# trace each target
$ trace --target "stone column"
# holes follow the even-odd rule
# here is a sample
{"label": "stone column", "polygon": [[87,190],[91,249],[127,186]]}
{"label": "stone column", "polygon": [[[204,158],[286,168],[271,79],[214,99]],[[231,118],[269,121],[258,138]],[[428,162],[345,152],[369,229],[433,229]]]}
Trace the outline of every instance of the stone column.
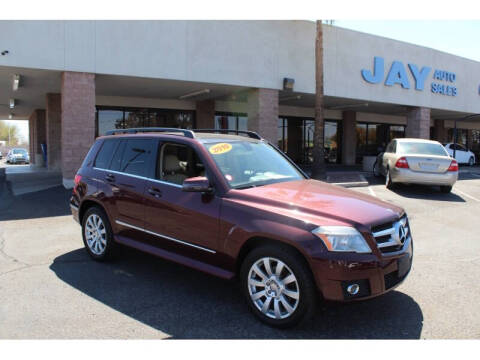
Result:
{"label": "stone column", "polygon": [[46,132],[47,154],[47,168],[50,170],[57,171],[61,170],[61,94],[53,94],[49,93],[46,98]]}
{"label": "stone column", "polygon": [[196,129],[214,129],[215,109],[215,100],[205,100],[203,101],[196,101]]}
{"label": "stone column", "polygon": [[63,72],[61,86],[61,157],[63,184],[67,189],[73,187],[73,182],[75,175],[78,170],[95,139],[95,75],[90,73],[68,72]]}
{"label": "stone column", "polygon": [[409,110],[407,114],[407,118],[406,135],[407,138],[415,138],[430,139],[430,109],[422,107],[416,107]]}
{"label": "stone column", "polygon": [[356,161],[356,148],[357,144],[356,123],[356,112],[352,111],[343,111],[342,128],[343,135],[342,144],[342,165],[355,165]]}
{"label": "stone column", "polygon": [[35,148],[36,150],[35,143],[35,137],[36,117],[36,111],[33,111],[29,117],[28,121],[29,127],[29,145],[30,163],[33,164],[35,163]]}
{"label": "stone column", "polygon": [[447,130],[445,127],[445,120],[435,119],[434,122],[434,140],[438,141],[441,143],[447,142]]}
{"label": "stone column", "polygon": [[278,142],[278,109],[279,105],[278,90],[268,89],[254,89],[249,92],[247,101],[248,123],[248,129],[256,132],[261,136],[277,146]]}

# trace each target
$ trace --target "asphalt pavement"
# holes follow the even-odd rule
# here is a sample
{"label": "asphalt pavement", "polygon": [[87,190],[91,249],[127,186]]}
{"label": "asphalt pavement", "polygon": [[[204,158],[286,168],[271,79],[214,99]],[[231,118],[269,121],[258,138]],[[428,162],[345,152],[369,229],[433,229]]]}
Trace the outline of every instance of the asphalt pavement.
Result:
{"label": "asphalt pavement", "polygon": [[222,280],[177,264],[124,248],[117,260],[107,263],[98,263],[91,260],[83,248],[80,227],[72,218],[68,206],[69,190],[57,187],[14,197],[0,170],[0,339],[78,339],[216,338],[275,339],[408,339],[431,338],[480,338],[480,317],[478,298],[480,294],[480,237],[477,229],[480,206],[480,175],[463,174],[451,194],[441,194],[438,189],[406,185],[394,191],[387,190],[380,180],[367,177],[369,185],[352,189],[403,206],[409,215],[414,239],[414,267],[404,284],[386,295],[367,301],[347,304],[319,303],[317,313],[313,319],[293,329],[279,330],[263,325],[249,313],[235,281]]}

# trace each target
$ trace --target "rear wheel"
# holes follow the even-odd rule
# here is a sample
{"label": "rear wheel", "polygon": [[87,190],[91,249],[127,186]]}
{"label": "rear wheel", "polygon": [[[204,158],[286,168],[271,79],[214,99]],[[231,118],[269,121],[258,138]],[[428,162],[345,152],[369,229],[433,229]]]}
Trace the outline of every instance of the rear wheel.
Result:
{"label": "rear wheel", "polygon": [[452,189],[452,186],[440,186],[440,189],[442,193],[450,193]]}
{"label": "rear wheel", "polygon": [[475,163],[474,158],[473,156],[469,158],[469,163],[468,161],[469,166],[473,166]]}
{"label": "rear wheel", "polygon": [[317,292],[312,276],[304,260],[293,250],[284,246],[265,245],[251,251],[247,256],[242,265],[240,274],[242,290],[251,311],[263,322],[271,326],[284,328],[293,326],[313,315],[316,306]]}
{"label": "rear wheel", "polygon": [[82,230],[83,240],[86,250],[93,259],[99,261],[103,261],[111,257],[115,250],[115,244],[113,238],[113,234],[110,223],[106,214],[101,207],[93,206],[88,209],[83,217],[82,224]]}
{"label": "rear wheel", "polygon": [[392,181],[390,171],[387,167],[386,180],[386,186],[388,189],[392,189],[396,186],[395,185]]}

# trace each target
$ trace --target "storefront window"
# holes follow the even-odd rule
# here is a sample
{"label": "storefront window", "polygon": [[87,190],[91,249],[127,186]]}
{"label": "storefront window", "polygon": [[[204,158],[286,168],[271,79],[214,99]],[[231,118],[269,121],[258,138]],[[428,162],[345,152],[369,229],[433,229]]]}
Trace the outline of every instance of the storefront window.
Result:
{"label": "storefront window", "polygon": [[403,126],[399,126],[391,125],[389,131],[389,139],[390,141],[397,138],[404,138],[405,136],[405,127]]}
{"label": "storefront window", "polygon": [[123,110],[106,110],[102,109],[97,111],[97,136],[103,136],[107,131],[116,129],[120,129],[124,127],[123,120]]}
{"label": "storefront window", "polygon": [[224,129],[233,130],[248,131],[248,118],[246,114],[240,113],[216,113],[215,118],[215,129]]}
{"label": "storefront window", "polygon": [[[457,143],[465,146],[466,147],[470,146],[467,143],[467,129],[458,129],[457,127]],[[448,136],[449,142],[454,143],[455,141],[454,128],[450,128],[449,130],[448,128]]]}
{"label": "storefront window", "polygon": [[361,163],[364,156],[375,156],[384,150],[386,146],[392,139],[399,138],[403,138],[405,133],[405,126],[401,125],[394,125],[374,123],[357,123],[356,127],[357,131],[357,139],[356,162]]}
{"label": "storefront window", "polygon": [[190,129],[194,127],[194,112],[186,110],[160,109],[140,108],[121,108],[123,107],[113,108],[101,106],[97,107],[97,136],[104,135],[106,131],[117,129],[145,127],[169,127]]}
{"label": "storefront window", "polygon": [[279,118],[278,121],[278,148],[284,152],[287,153],[288,149],[288,120],[284,118]]}

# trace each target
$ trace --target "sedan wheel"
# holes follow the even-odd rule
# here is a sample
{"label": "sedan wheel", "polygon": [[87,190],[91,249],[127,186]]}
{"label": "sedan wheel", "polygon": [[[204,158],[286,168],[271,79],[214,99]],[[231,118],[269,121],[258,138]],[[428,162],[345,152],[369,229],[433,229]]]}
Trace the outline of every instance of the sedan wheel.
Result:
{"label": "sedan wheel", "polygon": [[470,157],[469,162],[468,161],[469,166],[473,166],[475,162],[473,157]]}
{"label": "sedan wheel", "polygon": [[381,176],[380,169],[378,162],[377,160],[374,164],[373,169],[373,173],[375,177],[379,177]]}
{"label": "sedan wheel", "polygon": [[393,183],[391,178],[390,171],[391,170],[387,169],[386,178],[386,186],[389,190],[390,189],[394,188],[394,183]]}

